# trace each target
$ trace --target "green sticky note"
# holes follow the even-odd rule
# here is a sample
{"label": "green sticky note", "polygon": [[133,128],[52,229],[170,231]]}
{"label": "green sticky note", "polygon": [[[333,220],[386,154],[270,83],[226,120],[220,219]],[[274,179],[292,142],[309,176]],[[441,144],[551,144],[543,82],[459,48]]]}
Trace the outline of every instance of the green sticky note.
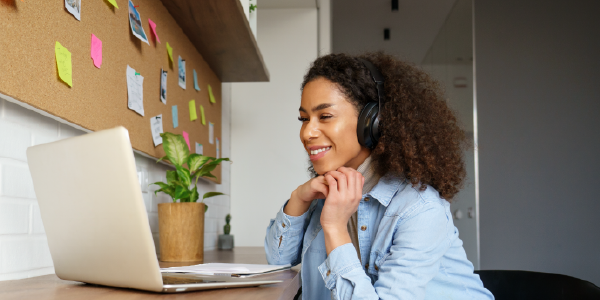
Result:
{"label": "green sticky note", "polygon": [[205,115],[204,113],[204,109],[202,105],[200,105],[201,118],[203,126],[204,125],[206,125]]}
{"label": "green sticky note", "polygon": [[116,2],[116,0],[106,0],[115,7],[118,8],[118,6]]}
{"label": "green sticky note", "polygon": [[210,84],[209,83],[208,88],[210,100],[211,103],[216,103]]}
{"label": "green sticky note", "polygon": [[173,58],[172,51],[173,50],[171,46],[170,46],[168,42],[166,42],[166,45],[169,57],[171,62],[173,62]]}
{"label": "green sticky note", "polygon": [[197,116],[195,104],[195,100],[190,100],[192,101],[189,101],[190,121],[193,121],[197,119]]}
{"label": "green sticky note", "polygon": [[59,77],[67,84],[72,87],[72,70],[71,57],[71,53],[57,41],[55,45],[55,53],[56,61],[58,69]]}

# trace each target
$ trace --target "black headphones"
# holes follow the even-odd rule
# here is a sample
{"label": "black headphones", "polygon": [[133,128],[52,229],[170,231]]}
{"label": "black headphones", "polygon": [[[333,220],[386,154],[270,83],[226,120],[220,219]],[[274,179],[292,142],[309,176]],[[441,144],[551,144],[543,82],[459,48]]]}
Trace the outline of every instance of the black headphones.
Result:
{"label": "black headphones", "polygon": [[373,99],[368,103],[365,106],[361,111],[358,118],[357,131],[358,140],[361,145],[370,149],[374,149],[380,137],[379,124],[379,109],[381,108],[384,97],[384,77],[374,65],[370,61],[360,58],[359,59],[369,71],[372,78],[376,85],[378,97],[378,101]]}

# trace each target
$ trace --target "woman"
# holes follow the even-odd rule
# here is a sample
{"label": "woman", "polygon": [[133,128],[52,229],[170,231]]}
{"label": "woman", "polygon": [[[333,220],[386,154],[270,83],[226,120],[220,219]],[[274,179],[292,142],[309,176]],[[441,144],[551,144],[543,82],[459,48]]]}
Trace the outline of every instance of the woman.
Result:
{"label": "woman", "polygon": [[302,123],[300,138],[310,158],[314,177],[294,190],[267,229],[265,247],[269,264],[302,264],[302,299],[493,299],[492,294],[484,287],[467,258],[450,213],[450,202],[459,190],[465,175],[462,147],[465,143],[465,133],[458,127],[456,118],[447,105],[437,84],[427,75],[415,67],[382,53],[373,53],[355,57],[343,54],[333,54],[318,58],[304,77],[299,119]]}

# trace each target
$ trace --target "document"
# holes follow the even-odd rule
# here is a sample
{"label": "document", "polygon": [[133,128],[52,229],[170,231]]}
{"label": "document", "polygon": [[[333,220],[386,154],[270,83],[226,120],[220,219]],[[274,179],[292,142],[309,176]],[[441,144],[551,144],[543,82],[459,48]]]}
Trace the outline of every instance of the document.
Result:
{"label": "document", "polygon": [[65,0],[65,7],[67,10],[69,12],[78,20],[80,21],[81,5],[81,0]]}
{"label": "document", "polygon": [[209,142],[210,144],[214,144],[214,124],[211,122],[209,122]]}
{"label": "document", "polygon": [[167,98],[167,71],[161,68],[161,81],[160,85],[161,85],[160,95],[160,99],[163,104],[166,104]]}
{"label": "document", "polygon": [[203,145],[201,144],[196,142],[195,145],[196,146],[195,150],[196,154],[204,155],[203,154]]}
{"label": "document", "polygon": [[184,89],[186,89],[186,75],[185,60],[180,57],[182,56],[178,56],[178,61],[179,81],[179,86]]}
{"label": "document", "polygon": [[151,118],[151,130],[154,143],[155,147],[161,144],[162,144],[162,137],[159,135],[164,132],[163,131],[162,114],[156,116]]}
{"label": "document", "polygon": [[200,88],[198,84],[197,78],[197,74],[194,68],[193,72],[194,78],[194,88],[198,91],[200,91]]}
{"label": "document", "polygon": [[144,116],[143,99],[143,82],[144,78],[132,68],[128,64],[126,74],[127,78],[128,98],[128,108],[134,111],[143,116]]}
{"label": "document", "polygon": [[211,263],[201,264],[182,267],[161,268],[161,273],[188,273],[206,275],[240,276],[255,275],[273,272],[287,269],[291,267],[291,264],[281,265],[246,264]]}
{"label": "document", "polygon": [[136,9],[133,3],[129,0],[128,4],[129,8],[129,17],[130,25],[133,35],[135,36],[144,42],[148,44],[149,44],[148,40],[142,25],[141,18],[139,13]]}

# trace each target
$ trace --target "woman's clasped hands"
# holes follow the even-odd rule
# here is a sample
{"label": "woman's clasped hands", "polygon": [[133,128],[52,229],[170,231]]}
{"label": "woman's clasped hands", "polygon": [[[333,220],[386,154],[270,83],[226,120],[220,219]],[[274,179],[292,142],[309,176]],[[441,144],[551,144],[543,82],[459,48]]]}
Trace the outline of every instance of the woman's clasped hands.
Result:
{"label": "woman's clasped hands", "polygon": [[329,253],[338,246],[351,242],[347,229],[347,224],[352,214],[356,212],[362,196],[362,188],[364,184],[364,178],[361,173],[351,168],[341,167],[334,171],[330,171],[320,176],[314,178],[301,185],[293,192],[289,202],[284,211],[287,214],[294,216],[300,215],[307,211],[310,204],[314,199],[326,199],[321,213],[320,222],[325,234],[327,253]]}

